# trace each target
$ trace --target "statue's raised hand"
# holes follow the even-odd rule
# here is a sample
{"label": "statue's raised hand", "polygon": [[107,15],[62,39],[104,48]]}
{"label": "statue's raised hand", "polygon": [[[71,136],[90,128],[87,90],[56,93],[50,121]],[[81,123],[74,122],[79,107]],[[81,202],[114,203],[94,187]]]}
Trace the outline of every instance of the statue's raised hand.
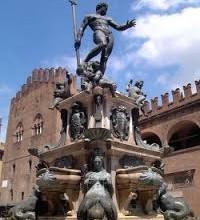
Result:
{"label": "statue's raised hand", "polygon": [[130,20],[128,20],[126,24],[127,27],[130,28],[136,26],[136,20],[134,19]]}

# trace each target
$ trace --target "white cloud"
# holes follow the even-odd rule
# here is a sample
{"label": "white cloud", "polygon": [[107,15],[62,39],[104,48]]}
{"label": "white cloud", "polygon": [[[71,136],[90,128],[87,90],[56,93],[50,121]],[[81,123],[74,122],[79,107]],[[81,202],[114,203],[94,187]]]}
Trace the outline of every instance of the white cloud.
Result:
{"label": "white cloud", "polygon": [[76,60],[75,56],[71,56],[63,55],[62,56],[58,56],[54,58],[49,60],[45,60],[41,62],[42,65],[46,67],[52,67],[56,68],[61,67],[66,67],[68,71],[74,73],[76,69]]}
{"label": "white cloud", "polygon": [[14,94],[15,91],[9,87],[9,86],[5,84],[1,84],[0,87],[0,117],[2,120],[2,125],[0,135],[0,142],[5,142],[6,136],[7,125],[8,117],[9,107],[9,103],[11,98]]}
{"label": "white cloud", "polygon": [[5,144],[6,139],[7,125],[6,127],[7,124],[7,121],[2,123],[5,123],[5,125],[3,124],[1,128],[0,138],[0,142],[4,142]]}
{"label": "white cloud", "polygon": [[109,68],[113,70],[111,71],[120,71],[124,70],[127,66],[128,65],[128,61],[122,57],[118,56],[111,56],[110,60],[109,64],[110,62]]}
{"label": "white cloud", "polygon": [[140,10],[144,8],[147,8],[153,10],[160,10],[164,11],[172,8],[176,8],[180,6],[195,6],[199,4],[200,4],[200,0],[139,0],[137,3],[133,2],[132,7],[133,10]]}
{"label": "white cloud", "polygon": [[[172,14],[160,15],[151,14],[144,17],[139,18],[137,22],[137,27],[133,30],[129,31],[125,33],[126,37],[133,39],[133,40],[137,38],[145,40],[144,41],[136,53],[139,60],[145,61],[148,65],[161,68],[165,68],[175,66],[174,73],[170,77],[166,79],[166,83],[171,82],[172,87],[178,84],[181,84],[195,80],[200,78],[200,65],[199,61],[200,53],[200,8],[186,8],[180,12]],[[161,81],[164,81],[163,75]]]}
{"label": "white cloud", "polygon": [[113,80],[117,85],[117,91],[119,91],[124,94],[126,94],[126,87],[130,79],[132,79],[135,81],[139,79],[143,80],[147,77],[148,73],[138,68],[139,65],[140,67],[140,61],[138,64],[138,60],[134,51],[127,51],[129,52],[125,52],[122,54],[114,54],[114,55],[110,57],[105,74],[106,78]]}
{"label": "white cloud", "polygon": [[0,84],[0,95],[3,95],[12,93],[12,89],[11,89],[6,85],[2,84],[1,86]]}
{"label": "white cloud", "polygon": [[163,84],[161,85],[166,84],[168,75],[162,74],[160,75],[159,75],[156,81],[157,84]]}
{"label": "white cloud", "polygon": [[[10,101],[6,101],[5,103],[4,99],[2,103],[0,103],[0,118],[2,119],[1,123],[0,138],[0,142],[5,142],[6,138],[7,127],[8,119],[9,106],[8,102]],[[5,99],[10,100],[11,97]]]}

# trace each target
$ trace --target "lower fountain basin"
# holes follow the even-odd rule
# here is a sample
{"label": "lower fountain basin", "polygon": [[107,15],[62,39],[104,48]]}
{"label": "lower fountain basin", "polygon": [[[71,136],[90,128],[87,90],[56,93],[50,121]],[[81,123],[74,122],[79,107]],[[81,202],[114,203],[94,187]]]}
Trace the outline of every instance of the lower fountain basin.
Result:
{"label": "lower fountain basin", "polygon": [[141,182],[141,178],[144,174],[144,173],[148,171],[149,168],[146,166],[136,166],[138,167],[123,169],[118,169],[116,172],[116,178],[117,188],[120,189],[126,188],[130,188],[135,191],[136,190],[140,190],[138,191],[145,190],[154,190],[159,188],[160,187],[153,185],[155,184],[144,184]]}
{"label": "lower fountain basin", "polygon": [[40,189],[46,191],[62,191],[69,187],[72,188],[80,184],[81,176],[81,171],[79,170],[69,169],[63,168],[51,167],[49,168],[45,168],[38,171],[36,176],[37,176],[36,182]]}

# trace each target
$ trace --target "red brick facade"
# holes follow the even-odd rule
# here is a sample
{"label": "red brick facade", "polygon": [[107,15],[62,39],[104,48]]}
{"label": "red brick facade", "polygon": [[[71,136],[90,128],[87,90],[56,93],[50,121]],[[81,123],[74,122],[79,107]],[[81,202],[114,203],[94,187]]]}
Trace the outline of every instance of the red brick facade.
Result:
{"label": "red brick facade", "polygon": [[[52,102],[55,83],[57,81],[63,80],[66,74],[66,70],[61,68],[56,69],[44,69],[34,70],[31,77],[28,78],[26,84],[23,85],[21,89],[12,100],[11,102],[6,142],[4,158],[3,159],[3,164],[1,188],[1,195],[0,202],[1,204],[14,203],[20,201],[31,194],[33,186],[35,182],[35,167],[37,163],[36,159],[30,156],[27,150],[29,146],[41,146],[45,144],[53,145],[58,141],[60,129],[60,116],[58,111],[48,109]],[[41,132],[36,132],[35,130],[37,126],[40,126]]]}
{"label": "red brick facade", "polygon": [[[200,155],[200,81],[196,81],[196,92],[192,93],[191,85],[189,84],[183,87],[183,93],[178,89],[172,92],[173,101],[169,103],[169,94],[167,93],[161,96],[162,98],[162,105],[158,105],[158,98],[151,99],[151,105],[147,102],[145,108],[148,118],[141,118],[141,128],[143,136],[143,139],[150,143],[154,141],[165,146],[169,145],[174,147],[176,150],[164,158],[166,177],[170,176],[170,180],[167,182],[171,183],[171,190],[178,196],[183,196],[193,209],[196,214],[200,215],[199,203],[200,191],[200,165],[199,161]],[[183,177],[184,173],[189,174],[194,171],[191,177]]]}

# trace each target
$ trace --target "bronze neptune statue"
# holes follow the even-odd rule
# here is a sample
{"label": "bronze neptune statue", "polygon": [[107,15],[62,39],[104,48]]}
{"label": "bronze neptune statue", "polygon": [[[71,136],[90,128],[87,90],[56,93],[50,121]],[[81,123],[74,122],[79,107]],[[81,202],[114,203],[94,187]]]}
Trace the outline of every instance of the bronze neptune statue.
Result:
{"label": "bronze neptune statue", "polygon": [[81,43],[81,40],[85,30],[88,26],[92,29],[93,33],[93,40],[96,45],[88,54],[84,60],[84,62],[88,63],[91,59],[95,57],[99,54],[101,53],[100,64],[101,68],[101,72],[104,74],[106,67],[107,61],[112,51],[114,43],[114,40],[112,32],[109,27],[110,26],[115,29],[119,31],[123,31],[136,25],[135,19],[129,21],[129,19],[126,24],[122,25],[117,24],[113,19],[107,16],[106,15],[108,7],[107,3],[102,2],[96,5],[96,14],[90,14],[86,16],[85,17],[81,25],[76,38],[75,46],[76,50],[80,47]]}

